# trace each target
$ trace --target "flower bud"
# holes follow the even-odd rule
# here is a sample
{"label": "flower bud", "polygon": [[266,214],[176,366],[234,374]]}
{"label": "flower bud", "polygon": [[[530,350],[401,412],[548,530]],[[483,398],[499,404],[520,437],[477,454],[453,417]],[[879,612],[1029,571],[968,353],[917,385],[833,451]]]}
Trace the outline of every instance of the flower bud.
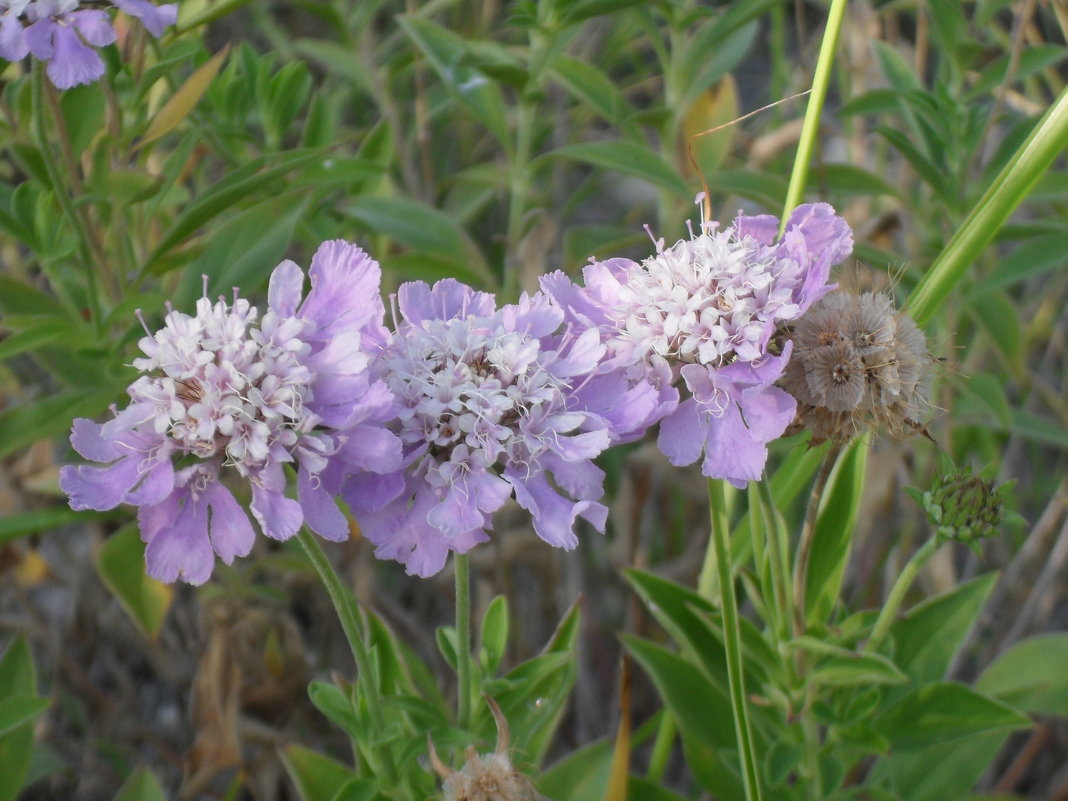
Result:
{"label": "flower bud", "polygon": [[981,474],[973,474],[969,467],[945,472],[937,477],[928,491],[914,494],[923,508],[928,520],[935,527],[936,536],[942,540],[955,540],[976,548],[979,540],[997,535],[999,526],[1007,519],[1006,504],[1013,481],[997,486]]}

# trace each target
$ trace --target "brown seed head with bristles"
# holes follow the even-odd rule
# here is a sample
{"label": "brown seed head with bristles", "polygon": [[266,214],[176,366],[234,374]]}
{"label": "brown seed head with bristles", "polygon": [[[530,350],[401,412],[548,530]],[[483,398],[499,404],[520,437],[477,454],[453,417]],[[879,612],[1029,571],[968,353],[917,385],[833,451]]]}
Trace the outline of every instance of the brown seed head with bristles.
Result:
{"label": "brown seed head with bristles", "polygon": [[485,697],[495,721],[498,733],[495,752],[479,755],[473,746],[469,746],[466,753],[467,761],[459,771],[455,771],[443,764],[437,754],[432,740],[428,733],[428,745],[431,763],[435,771],[443,780],[443,801],[534,801],[540,797],[534,790],[528,778],[513,767],[507,753],[510,739],[508,724],[496,702],[491,698]]}
{"label": "brown seed head with bristles", "polygon": [[815,303],[792,331],[793,350],[781,386],[797,400],[798,408],[794,429],[807,428],[812,431],[814,444],[830,439],[841,443],[870,428],[881,429],[896,439],[925,428],[922,421],[930,407],[929,398],[934,360],[928,352],[924,335],[909,317],[894,309],[888,297],[872,293],[856,295],[835,291]]}

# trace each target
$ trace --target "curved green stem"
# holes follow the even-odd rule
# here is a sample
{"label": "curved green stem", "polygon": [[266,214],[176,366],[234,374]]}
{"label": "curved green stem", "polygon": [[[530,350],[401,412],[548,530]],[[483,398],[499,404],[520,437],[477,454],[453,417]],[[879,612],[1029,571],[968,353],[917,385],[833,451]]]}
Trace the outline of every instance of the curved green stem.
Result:
{"label": "curved green stem", "polygon": [[833,468],[842,449],[835,444],[825,455],[811,493],[795,557],[792,582],[793,598],[794,636],[802,636],[807,628],[806,612],[806,591],[808,567],[817,524],[820,504]]}
{"label": "curved green stem", "polygon": [[932,537],[918,550],[913,555],[895,582],[880,612],[864,650],[868,652],[874,652],[885,638],[909,589],[923,566],[937,550],[940,544],[938,537]]}
{"label": "curved green stem", "polygon": [[[318,575],[332,602],[351,650],[357,670],[357,679],[363,690],[363,695],[372,723],[378,731],[383,731],[385,723],[379,696],[379,690],[374,681],[363,629],[355,603],[316,538],[306,527],[302,527],[297,536],[298,541]],[[379,761],[387,786],[395,785],[396,773],[388,747],[378,748]]]}
{"label": "curved green stem", "polygon": [[471,631],[470,614],[471,608],[469,566],[467,554],[455,553],[454,558],[455,586],[456,592],[457,671],[459,688],[457,707],[457,719],[459,728],[467,728],[470,723],[472,707],[471,698],[472,694],[471,663]]}
{"label": "curved green stem", "polygon": [[828,14],[828,18],[813,78],[812,87],[800,136],[797,153],[787,192],[785,207],[780,226],[780,236],[784,231],[790,212],[800,204],[804,194],[809,166],[818,136],[820,119],[830,80],[838,39],[848,0],[832,0]]}
{"label": "curved green stem", "polygon": [[719,579],[721,607],[730,696],[741,763],[744,789],[747,801],[758,801],[762,798],[752,733],[749,720],[745,693],[739,618],[734,589],[723,481],[709,479],[708,484],[711,530],[711,544]]}

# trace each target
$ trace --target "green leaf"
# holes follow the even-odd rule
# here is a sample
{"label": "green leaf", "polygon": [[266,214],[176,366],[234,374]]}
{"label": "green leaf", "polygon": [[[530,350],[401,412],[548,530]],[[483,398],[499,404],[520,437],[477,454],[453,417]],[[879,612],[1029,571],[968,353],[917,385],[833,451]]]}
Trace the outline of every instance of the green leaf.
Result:
{"label": "green leaf", "polygon": [[[1014,82],[1018,82],[1063,60],[1068,51],[1063,45],[1040,45],[1031,44],[1020,50],[1013,78]],[[1011,57],[1009,53],[1005,53],[996,59],[983,69],[977,81],[971,88],[967,96],[973,100],[994,89],[1003,86],[1008,75],[1008,68]]]}
{"label": "green leaf", "polygon": [[921,327],[927,323],[955,286],[963,277],[1014,210],[1027,196],[1037,181],[1063,153],[1064,143],[1068,137],[1068,87],[1066,87],[1009,162],[993,181],[926,273],[922,281],[909,296],[907,311]]}
{"label": "green leaf", "polygon": [[587,19],[608,14],[637,5],[643,4],[642,0],[573,0],[575,1],[561,3],[563,10],[560,20],[561,24],[567,26],[572,25]]}
{"label": "green leaf", "polygon": [[976,683],[977,689],[1033,714],[1068,717],[1068,634],[1059,632],[1030,638],[1018,643],[997,658],[982,674]]}
{"label": "green leaf", "polygon": [[90,521],[99,519],[104,516],[100,512],[90,511],[75,511],[68,508],[58,507],[0,517],[0,544],[12,540],[51,529],[78,521]]}
{"label": "green leaf", "polygon": [[874,126],[873,130],[880,134],[901,153],[920,177],[937,193],[945,200],[952,202],[953,198],[946,186],[944,173],[917,147],[909,137],[897,130],[884,126]]}
{"label": "green leaf", "polygon": [[851,98],[838,109],[836,113],[840,117],[856,115],[870,115],[896,112],[899,108],[899,94],[897,90],[883,88],[869,91]]}
{"label": "green leaf", "polygon": [[[22,727],[0,738],[0,801],[14,801],[19,794],[28,772],[33,745],[33,732],[31,727]],[[16,696],[34,695],[36,691],[36,678],[34,666],[27,642],[22,636],[18,636],[9,644],[0,661],[0,700]]]}
{"label": "green leaf", "polygon": [[187,207],[182,212],[166,232],[145,264],[145,268],[151,267],[160,257],[185,240],[203,225],[221,213],[229,210],[241,200],[290,172],[323,157],[323,151],[319,149],[289,152],[270,167],[261,170],[268,161],[267,156],[254,159],[218,182],[214,187]]}
{"label": "green leaf", "polygon": [[[944,801],[948,798],[960,799],[965,791],[975,785],[994,760],[1009,735],[1006,730],[976,734],[944,743],[934,743],[920,750],[892,754],[877,761],[871,771],[867,784],[893,787],[897,794],[889,797],[898,801]],[[858,801],[869,801],[862,796]]]}
{"label": "green leaf", "polygon": [[298,745],[293,744],[283,748],[280,752],[284,766],[296,787],[302,801],[322,801],[335,798],[350,781],[357,778],[350,768],[331,758]]}
{"label": "green leaf", "polygon": [[862,684],[899,684],[908,680],[907,676],[887,658],[877,654],[862,654],[813,637],[801,636],[787,643],[787,648],[801,650],[816,656],[809,680],[819,684],[834,686],[846,686]]}
{"label": "green leaf", "polygon": [[8,336],[0,340],[0,360],[6,359],[24,353],[33,351],[42,346],[71,335],[72,329],[66,320],[55,318],[46,318],[40,322]]}
{"label": "green leaf", "polygon": [[404,31],[421,50],[451,94],[455,97],[506,147],[511,144],[504,104],[499,87],[473,68],[464,65],[468,52],[464,39],[431,21],[414,15],[398,15],[395,19]]}
{"label": "green leaf", "polygon": [[11,276],[0,274],[0,310],[7,315],[13,314],[32,315],[53,315],[61,317],[65,317],[65,311],[62,305],[53,297]]}
{"label": "green leaf", "polygon": [[787,180],[780,175],[752,170],[739,169],[717,171],[711,188],[714,193],[720,196],[732,194],[755,201],[767,210],[776,214],[781,213],[787,190]]}
{"label": "green leaf", "polygon": [[916,683],[925,683],[942,679],[957,650],[974,624],[997,578],[996,574],[987,574],[974,579],[950,591],[925,601],[907,611],[902,619],[893,623],[889,634],[895,643],[894,655],[896,664]]}
{"label": "green leaf", "polygon": [[869,443],[859,438],[841,454],[828,482],[817,519],[805,589],[807,622],[817,624],[825,621],[837,601],[852,542],[852,534],[864,485]]}
{"label": "green leaf", "polygon": [[145,767],[140,767],[133,772],[123,784],[113,801],[168,801],[158,780],[151,770]]}
{"label": "green leaf", "polygon": [[73,156],[78,159],[95,136],[103,130],[105,117],[105,101],[104,94],[98,83],[74,87],[62,92],[60,96],[60,107],[67,126],[70,145]]}
{"label": "green leaf", "polygon": [[568,92],[596,113],[613,124],[618,124],[629,106],[623,96],[606,74],[593,64],[560,53],[555,56],[550,67],[552,74]]}
{"label": "green leaf", "polygon": [[130,524],[121,528],[102,545],[97,554],[96,564],[99,575],[143,633],[152,640],[158,636],[173,598],[173,588],[150,577],[145,573],[144,547],[135,524]]}
{"label": "green leaf", "polygon": [[[492,681],[483,686],[486,693],[494,696],[511,727],[515,752],[534,763],[541,762],[562,716],[566,702],[577,676],[576,654],[579,619],[577,602],[569,609],[540,655],[517,666],[504,676],[495,687]],[[485,705],[480,705],[476,717],[476,730],[491,740],[495,726]]]}
{"label": "green leaf", "polygon": [[1023,338],[1019,316],[1012,301],[1002,291],[994,291],[973,297],[969,304],[970,315],[981,328],[985,330],[991,341],[1003,355],[1009,368],[1018,370],[1024,364],[1023,353]]}
{"label": "green leaf", "polygon": [[[715,796],[731,800],[745,797],[735,758],[737,747],[733,726],[728,723],[732,720],[730,701],[725,693],[716,690],[701,671],[684,658],[650,642],[625,634],[622,638],[625,646],[652,679],[664,703],[678,722],[689,767],[698,783]],[[727,753],[732,754],[729,765],[724,759]]]}
{"label": "green leaf", "polygon": [[69,432],[72,418],[80,416],[94,416],[106,409],[109,402],[113,401],[119,390],[118,386],[113,390],[87,390],[83,388],[67,390],[54,394],[46,400],[38,401],[30,405],[13,407],[0,413],[0,459],[37,441]]}
{"label": "green leaf", "polygon": [[364,728],[356,714],[350,697],[334,684],[316,680],[310,683],[308,689],[309,698],[319,711],[333,723],[355,739],[359,739],[364,733]]}
{"label": "green leaf", "polygon": [[413,250],[427,252],[449,260],[465,263],[488,284],[493,280],[480,250],[464,229],[447,214],[422,202],[406,198],[365,195],[356,197],[343,209],[347,215],[359,220],[375,233],[383,234]]}
{"label": "green leaf", "polygon": [[916,89],[923,89],[920,81],[909,64],[899,50],[890,44],[877,39],[872,42],[878,60],[885,76],[890,84],[901,93]]}
{"label": "green leaf", "polygon": [[12,694],[0,699],[0,738],[27,724],[41,715],[50,704],[50,699],[38,697],[36,695]]}
{"label": "green leaf", "polygon": [[168,100],[155,116],[140,141],[141,147],[160,138],[178,126],[190,113],[197,104],[218,72],[229,50],[229,43],[219,52],[198,68]]}
{"label": "green leaf", "polygon": [[967,377],[962,384],[963,389],[979,400],[991,413],[996,420],[1006,429],[1011,425],[1011,409],[1005,393],[1005,385],[1003,379],[990,373],[984,372],[979,372]]}
{"label": "green leaf", "polygon": [[359,88],[369,95],[373,89],[373,83],[354,49],[331,42],[314,39],[297,39],[293,46],[296,52],[325,68],[355,88]]}
{"label": "green leaf", "polygon": [[898,190],[882,178],[862,168],[848,164],[824,164],[814,166],[811,173],[811,181],[825,188],[828,194],[843,196],[873,196],[877,195],[898,196]]}
{"label": "green leaf", "polygon": [[996,267],[971,290],[968,297],[973,299],[978,295],[998,290],[1061,268],[1068,265],[1068,231],[1057,231],[1048,235],[1037,237],[1017,247],[1005,254],[999,256]]}
{"label": "green leaf", "polygon": [[613,746],[611,742],[606,740],[600,740],[581,748],[565,757],[543,772],[537,783],[539,792],[555,801],[586,801],[603,798],[609,779],[612,764]]}
{"label": "green leaf", "polygon": [[176,305],[180,308],[192,305],[202,292],[202,275],[208,275],[208,297],[227,293],[233,287],[252,288],[265,284],[271,272],[282,259],[308,204],[307,196],[299,200],[291,195],[271,199],[250,208],[230,220],[217,230],[202,254],[183,271],[182,280],[176,293]]}
{"label": "green leaf", "polygon": [[567,158],[599,166],[643,179],[656,186],[680,196],[687,196],[693,193],[674,169],[667,164],[660,156],[644,145],[628,141],[605,141],[567,145],[553,150],[538,158]]}
{"label": "green leaf", "polygon": [[[702,36],[700,32],[692,38],[679,58],[673,60],[673,73],[680,86],[679,108],[688,110],[705,91],[729,72],[735,69],[751,48],[759,25],[755,22],[740,25],[732,30],[721,24],[722,19],[713,19],[709,24],[708,35]],[[744,4],[748,12],[760,4],[755,0]]]}
{"label": "green leaf", "polygon": [[875,731],[889,741],[894,749],[902,752],[919,750],[977,733],[1001,730],[1011,731],[1031,727],[1030,719],[1014,708],[996,699],[957,683],[935,682],[912,690],[879,715],[872,724]]}
{"label": "green leaf", "polygon": [[1053,445],[1068,451],[1068,432],[1063,425],[1049,420],[1022,408],[1013,408],[1010,410],[1011,416],[1011,431],[1033,441]]}
{"label": "green leaf", "polygon": [[495,674],[502,660],[508,640],[509,629],[508,606],[506,597],[502,595],[494,598],[487,607],[482,623],[480,640],[482,649],[483,663],[483,672],[487,675]]}

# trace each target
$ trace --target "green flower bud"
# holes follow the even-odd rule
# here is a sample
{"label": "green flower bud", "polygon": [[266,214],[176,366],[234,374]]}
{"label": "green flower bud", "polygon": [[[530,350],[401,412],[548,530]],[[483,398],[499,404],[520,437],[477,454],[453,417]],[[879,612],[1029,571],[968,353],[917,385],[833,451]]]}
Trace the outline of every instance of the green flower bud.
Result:
{"label": "green flower bud", "polygon": [[953,469],[950,463],[949,471],[937,476],[928,491],[911,493],[921,505],[938,538],[942,540],[956,540],[976,548],[979,540],[997,535],[999,526],[1006,520],[1006,504],[1013,481],[996,486],[992,480],[982,474],[973,474],[971,468]]}

